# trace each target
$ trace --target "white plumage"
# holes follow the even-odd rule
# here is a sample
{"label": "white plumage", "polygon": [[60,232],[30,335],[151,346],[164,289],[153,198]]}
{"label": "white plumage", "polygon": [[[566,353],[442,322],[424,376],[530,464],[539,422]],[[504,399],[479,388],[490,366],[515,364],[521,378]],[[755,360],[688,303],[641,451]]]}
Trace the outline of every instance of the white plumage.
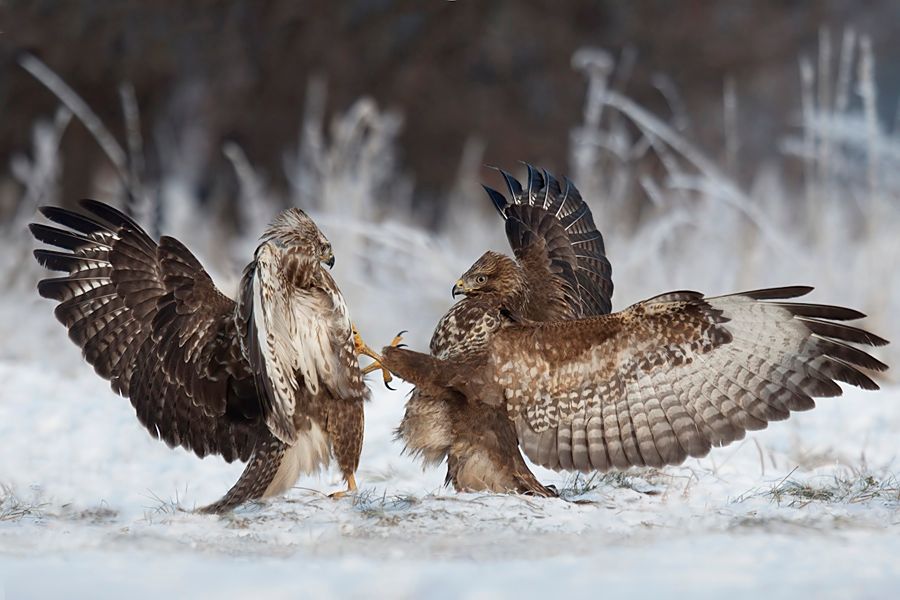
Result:
{"label": "white plumage", "polygon": [[294,413],[298,389],[303,385],[311,395],[318,395],[322,381],[331,381],[342,369],[331,338],[346,331],[344,338],[349,339],[350,325],[341,295],[328,295],[317,288],[309,289],[286,285],[283,278],[282,251],[273,241],[261,244],[256,257],[256,266],[253,276],[253,312],[259,346],[262,351],[266,375],[274,393],[271,425],[278,438],[287,443],[296,441],[296,430],[288,425]]}
{"label": "white plumage", "polygon": [[312,422],[310,429],[299,434],[295,443],[286,450],[276,473],[263,494],[264,498],[280,495],[290,489],[296,482],[301,475],[314,474],[330,462],[331,449],[326,435],[317,423]]}

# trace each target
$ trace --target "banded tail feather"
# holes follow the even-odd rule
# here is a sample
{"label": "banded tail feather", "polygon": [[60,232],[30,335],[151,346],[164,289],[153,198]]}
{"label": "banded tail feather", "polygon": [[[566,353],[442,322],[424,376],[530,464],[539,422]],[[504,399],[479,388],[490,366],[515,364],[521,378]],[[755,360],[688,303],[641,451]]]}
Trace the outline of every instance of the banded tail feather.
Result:
{"label": "banded tail feather", "polygon": [[596,229],[590,209],[575,186],[568,178],[564,178],[564,186],[551,174],[527,164],[527,179],[524,187],[508,172],[499,170],[506,184],[509,198],[487,186],[483,186],[494,206],[505,221],[506,235],[517,258],[523,261],[541,261],[529,253],[534,252],[549,262],[545,276],[556,280],[568,302],[575,318],[608,313],[612,310],[611,300],[613,289],[611,264],[606,256],[603,235]]}
{"label": "banded tail feather", "polygon": [[221,514],[226,513],[247,502],[261,499],[266,496],[266,492],[275,479],[284,459],[288,446],[273,436],[266,436],[266,438],[258,443],[247,465],[237,481],[222,498],[211,504],[198,509],[197,512],[208,514]]}

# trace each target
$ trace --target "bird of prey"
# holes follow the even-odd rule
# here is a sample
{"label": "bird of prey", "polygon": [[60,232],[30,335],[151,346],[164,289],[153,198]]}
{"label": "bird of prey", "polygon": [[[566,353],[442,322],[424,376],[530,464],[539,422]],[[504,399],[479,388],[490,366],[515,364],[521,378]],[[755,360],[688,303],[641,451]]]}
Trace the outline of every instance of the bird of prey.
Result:
{"label": "bird of prey", "polygon": [[688,457],[700,457],[794,412],[814,408],[814,397],[840,396],[838,381],[875,391],[879,386],[860,369],[882,371],[888,367],[856,346],[881,346],[888,341],[842,322],[865,316],[848,308],[786,301],[808,293],[813,288],[796,286],[709,297],[693,291],[676,291],[654,297],[611,314],[612,273],[590,211],[570,181],[560,185],[554,177],[529,166],[526,187],[503,172],[510,196],[485,188],[503,218],[515,260],[489,251],[457,281],[452,293],[465,295],[439,322],[427,354],[400,348],[385,348],[382,365],[416,386],[397,432],[409,451],[436,465],[447,458],[447,481],[460,491],[519,492],[551,497],[556,492],[537,481],[520,454],[519,446],[533,462],[554,470],[594,471],[680,464]]}
{"label": "bird of prey", "polygon": [[237,482],[219,501],[200,510],[220,514],[248,501],[279,495],[292,487],[300,475],[318,470],[335,459],[350,491],[356,489],[355,475],[363,443],[364,403],[368,396],[357,354],[372,354],[352,327],[342,294],[323,264],[334,265],[331,243],[305,213],[295,207],[280,213],[263,234],[252,261],[245,267],[236,301],[222,295],[195,256],[180,241],[164,235],[157,243],[131,218],[103,202],[83,200],[80,213],[56,207],[42,207],[40,213],[63,228],[33,223],[29,229],[38,240],[60,249],[36,249],[34,255],[42,266],[67,275],[40,281],[38,291],[44,297],[60,302],[54,312],[99,376],[109,380],[114,391],[129,398],[142,425],[171,447],[180,446],[202,457],[216,453],[228,461],[249,461]]}

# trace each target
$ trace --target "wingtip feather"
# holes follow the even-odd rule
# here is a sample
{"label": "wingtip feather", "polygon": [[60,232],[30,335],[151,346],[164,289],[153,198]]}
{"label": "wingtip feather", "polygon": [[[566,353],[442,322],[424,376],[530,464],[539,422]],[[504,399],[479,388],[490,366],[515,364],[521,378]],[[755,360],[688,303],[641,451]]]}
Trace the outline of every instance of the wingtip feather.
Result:
{"label": "wingtip feather", "polygon": [[496,209],[505,219],[507,216],[505,210],[509,205],[505,197],[501,193],[494,189],[482,184],[483,188],[492,202],[493,205]]}

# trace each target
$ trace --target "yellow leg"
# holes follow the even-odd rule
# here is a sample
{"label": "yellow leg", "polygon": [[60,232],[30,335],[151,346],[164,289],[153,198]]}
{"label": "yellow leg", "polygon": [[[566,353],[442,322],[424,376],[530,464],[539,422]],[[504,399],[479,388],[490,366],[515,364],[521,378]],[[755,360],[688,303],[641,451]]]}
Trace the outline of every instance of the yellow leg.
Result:
{"label": "yellow leg", "polygon": [[379,362],[374,362],[361,369],[362,373],[366,375],[382,368]]}
{"label": "yellow leg", "polygon": [[[368,374],[380,369],[382,371],[382,375],[385,386],[392,390],[389,385],[393,378],[390,372],[381,365],[382,357],[364,342],[355,326],[352,326],[355,349],[357,354],[367,356],[376,361],[362,369],[362,374]],[[390,346],[394,347],[399,346],[405,331],[402,331],[392,339]]]}
{"label": "yellow leg", "polygon": [[355,474],[351,474],[346,477],[347,486],[348,486],[346,490],[337,491],[329,495],[329,497],[336,500],[344,497],[351,493],[355,492],[358,489],[355,478]]}

